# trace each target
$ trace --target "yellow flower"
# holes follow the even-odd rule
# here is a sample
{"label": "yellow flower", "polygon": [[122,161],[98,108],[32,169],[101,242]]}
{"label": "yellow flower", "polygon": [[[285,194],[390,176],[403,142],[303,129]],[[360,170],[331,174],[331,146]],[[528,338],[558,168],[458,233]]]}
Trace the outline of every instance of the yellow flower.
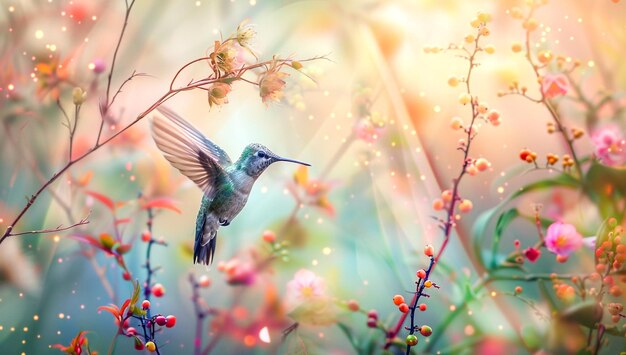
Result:
{"label": "yellow flower", "polygon": [[219,106],[228,103],[227,95],[231,90],[231,86],[228,84],[220,82],[216,82],[209,88],[208,95],[208,99],[210,107],[213,107],[214,104]]}

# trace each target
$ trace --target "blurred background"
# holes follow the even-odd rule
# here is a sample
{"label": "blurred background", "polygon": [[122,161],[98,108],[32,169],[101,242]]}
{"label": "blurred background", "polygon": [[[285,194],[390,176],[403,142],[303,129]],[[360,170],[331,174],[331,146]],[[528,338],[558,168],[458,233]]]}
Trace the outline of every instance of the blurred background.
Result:
{"label": "blurred background", "polygon": [[[352,353],[356,351],[337,323],[347,325],[362,342],[384,343],[384,334],[366,326],[366,317],[339,307],[329,320],[296,319],[288,300],[288,283],[304,268],[323,280],[324,294],[338,303],[356,299],[363,310],[376,309],[382,322],[391,327],[399,317],[390,297],[414,288],[415,271],[428,263],[421,251],[425,244],[441,245],[442,237],[430,205],[459,173],[463,156],[456,149],[460,133],[449,128],[451,116],[469,117],[469,108],[457,104],[461,89],[448,87],[448,77],[465,75],[468,63],[450,53],[425,53],[423,48],[458,43],[472,30],[469,23],[479,10],[492,14],[491,33],[482,43],[495,45],[495,54],[481,56],[473,78],[473,93],[501,112],[502,125],[481,128],[472,150],[473,158],[485,157],[492,163],[489,171],[463,180],[460,195],[475,202],[473,212],[463,215],[434,279],[442,287],[427,300],[430,310],[419,315],[420,321],[435,328],[478,276],[469,250],[462,245],[477,215],[515,191],[529,176],[506,180],[506,173],[522,164],[517,156],[521,148],[530,147],[541,155],[565,151],[559,140],[546,133],[547,110],[518,96],[497,97],[514,80],[529,86],[529,95],[538,95],[532,69],[510,45],[524,40],[524,29],[507,14],[510,7],[523,5],[523,1],[400,0],[354,1],[187,0],[183,1],[136,1],[115,64],[112,91],[134,72],[147,74],[127,82],[114,104],[103,135],[107,137],[131,121],[167,91],[171,79],[182,65],[211,51],[215,41],[232,35],[242,20],[249,20],[257,34],[252,44],[260,59],[327,57],[305,63],[301,73],[291,70],[281,101],[264,105],[256,87],[238,81],[224,106],[209,108],[205,91],[189,91],[166,103],[236,159],[247,143],[263,143],[279,155],[312,163],[307,179],[293,164],[275,164],[257,181],[246,207],[230,226],[220,229],[214,266],[192,265],[190,250],[202,191],[169,165],[153,143],[147,118],[78,164],[43,194],[19,225],[20,232],[71,224],[90,213],[89,224],[67,232],[13,237],[0,246],[0,349],[7,354],[56,352],[50,344],[67,344],[80,330],[87,330],[91,349],[105,354],[117,328],[109,313],[96,311],[100,305],[123,302],[133,291],[114,258],[84,242],[83,235],[117,234],[133,248],[123,256],[134,278],[145,280],[146,244],[140,241],[147,217],[137,196],[166,197],[181,213],[168,208],[157,209],[152,234],[169,246],[154,245],[151,262],[161,267],[154,279],[165,286],[166,295],[152,300],[156,313],[177,315],[177,326],[158,335],[161,353],[192,353],[196,323],[189,274],[211,278],[211,286],[201,289],[201,298],[219,313],[205,322],[204,347],[221,332],[214,353]],[[0,115],[0,227],[3,231],[39,186],[67,162],[68,133],[60,106],[73,114],[72,89],[78,85],[88,91],[73,143],[77,155],[90,150],[100,123],[99,103],[104,96],[111,61],[124,20],[125,1],[1,1]],[[619,91],[626,81],[626,71],[621,59],[626,37],[626,4],[607,0],[552,0],[535,15],[541,25],[533,37],[538,46],[582,62],[577,74],[585,89]],[[488,346],[506,346],[516,327],[547,328],[523,303],[486,297],[449,325],[430,351],[444,350],[465,338],[495,339]],[[585,236],[592,234],[602,221],[585,207],[567,209]],[[237,267],[252,260],[254,280],[236,284],[225,265],[235,257]],[[257,263],[274,251],[261,237],[267,229],[287,244],[266,268]],[[584,116],[575,104],[559,107],[571,124],[584,127]],[[522,239],[533,226],[517,226],[503,243],[510,250],[514,238]],[[132,339],[118,337],[117,354],[132,352]],[[281,342],[281,332],[296,320],[302,325]],[[575,265],[558,265],[561,269],[589,266],[590,251]],[[187,80],[205,75],[201,66],[186,74]],[[581,152],[592,148],[588,138],[576,143]],[[117,203],[113,212],[94,191]],[[270,342],[258,335],[267,326]],[[519,204],[529,214],[532,200]],[[554,268],[553,261],[537,268]],[[505,317],[502,308],[514,315]]]}

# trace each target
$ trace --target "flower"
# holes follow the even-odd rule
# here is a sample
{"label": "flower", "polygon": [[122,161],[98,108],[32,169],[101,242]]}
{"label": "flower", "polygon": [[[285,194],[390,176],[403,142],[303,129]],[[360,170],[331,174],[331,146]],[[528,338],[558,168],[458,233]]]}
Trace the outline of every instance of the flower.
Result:
{"label": "flower", "polygon": [[321,208],[330,216],[335,216],[335,208],[328,198],[328,194],[332,186],[328,183],[319,180],[309,179],[308,172],[308,168],[304,166],[299,166],[294,174],[294,181],[296,186],[290,189],[292,193],[298,202],[301,203]]}
{"label": "flower", "polygon": [[218,267],[225,273],[227,283],[230,285],[241,285],[248,286],[254,284],[257,274],[256,268],[254,262],[248,258],[241,260],[238,258],[233,258],[224,264]]}
{"label": "flower", "polygon": [[541,251],[532,247],[529,247],[523,251],[524,256],[531,262],[535,262],[540,256],[541,255]]}
{"label": "flower", "polygon": [[242,64],[239,57],[240,48],[233,40],[228,40],[224,42],[215,41],[214,50],[209,56],[211,59],[211,63],[214,71],[227,75],[231,73]]}
{"label": "flower", "polygon": [[248,24],[248,20],[244,20],[238,25],[235,39],[240,46],[245,49],[256,58],[257,57],[255,53],[250,46],[250,43],[256,34],[256,32],[252,25]]}
{"label": "flower", "polygon": [[208,91],[208,101],[211,108],[214,104],[220,106],[229,102],[227,96],[231,90],[231,85],[226,83],[221,82],[217,82],[212,84]]}
{"label": "flower", "polygon": [[544,96],[548,99],[558,96],[566,94],[568,90],[568,86],[567,79],[564,75],[560,74],[548,74],[543,77],[541,85],[541,89]]}
{"label": "flower", "polygon": [[313,272],[305,269],[300,269],[294,276],[294,277],[287,285],[287,292],[288,298],[301,301],[304,300],[323,296],[325,287],[322,279]]}
{"label": "flower", "polygon": [[[68,353],[66,354],[78,355],[82,354],[84,350],[82,346],[86,346],[89,350],[88,340],[86,336],[87,331],[80,331],[75,338],[72,339],[70,345],[66,346],[59,344],[55,344],[50,347],[56,348],[62,351]],[[93,353],[95,352],[86,351],[89,353]]]}
{"label": "flower", "polygon": [[270,69],[261,78],[259,83],[260,93],[263,103],[268,103],[268,101],[279,101],[284,96],[284,92],[282,90],[286,83],[283,78],[288,76],[288,73],[281,72],[276,69]]}
{"label": "flower", "polygon": [[568,256],[583,245],[583,239],[576,229],[573,225],[560,222],[555,222],[548,227],[546,235],[545,242],[547,249],[553,253],[563,256]]}
{"label": "flower", "polygon": [[364,118],[360,119],[355,123],[354,128],[354,132],[357,138],[362,140],[368,143],[372,143],[376,141],[380,136],[382,132],[385,125],[383,119],[376,113],[371,114],[373,115],[369,115]]}
{"label": "flower", "polygon": [[79,87],[75,87],[72,92],[73,103],[76,105],[81,105],[85,102],[87,93],[83,89]]}
{"label": "flower", "polygon": [[626,163],[626,141],[621,131],[615,126],[606,126],[593,133],[592,139],[595,149],[595,153],[601,162],[609,166],[622,165]]}

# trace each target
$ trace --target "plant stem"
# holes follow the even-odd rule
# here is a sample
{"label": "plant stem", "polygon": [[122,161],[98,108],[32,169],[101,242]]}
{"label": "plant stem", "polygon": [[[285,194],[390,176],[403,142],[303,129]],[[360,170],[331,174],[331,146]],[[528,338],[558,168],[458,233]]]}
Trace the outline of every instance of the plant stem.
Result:
{"label": "plant stem", "polygon": [[[429,278],[430,273],[434,265],[435,261],[434,257],[430,256],[430,263],[428,268],[426,271],[426,275],[424,279],[419,279],[416,283],[416,292],[410,310],[411,310],[410,315],[411,325],[409,329],[409,334],[414,334],[416,330],[415,321],[415,311],[418,305],[419,300],[423,293],[425,287],[425,283]],[[411,345],[407,344],[406,351],[406,355],[410,354]]]}

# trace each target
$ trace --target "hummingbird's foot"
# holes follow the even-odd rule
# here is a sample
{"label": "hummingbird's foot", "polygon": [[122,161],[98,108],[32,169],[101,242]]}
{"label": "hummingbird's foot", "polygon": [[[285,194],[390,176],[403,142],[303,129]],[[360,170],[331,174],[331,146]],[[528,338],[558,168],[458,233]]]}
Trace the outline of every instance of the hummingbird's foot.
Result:
{"label": "hummingbird's foot", "polygon": [[220,218],[219,221],[220,225],[223,226],[228,226],[230,223],[231,222],[226,219],[224,219]]}

